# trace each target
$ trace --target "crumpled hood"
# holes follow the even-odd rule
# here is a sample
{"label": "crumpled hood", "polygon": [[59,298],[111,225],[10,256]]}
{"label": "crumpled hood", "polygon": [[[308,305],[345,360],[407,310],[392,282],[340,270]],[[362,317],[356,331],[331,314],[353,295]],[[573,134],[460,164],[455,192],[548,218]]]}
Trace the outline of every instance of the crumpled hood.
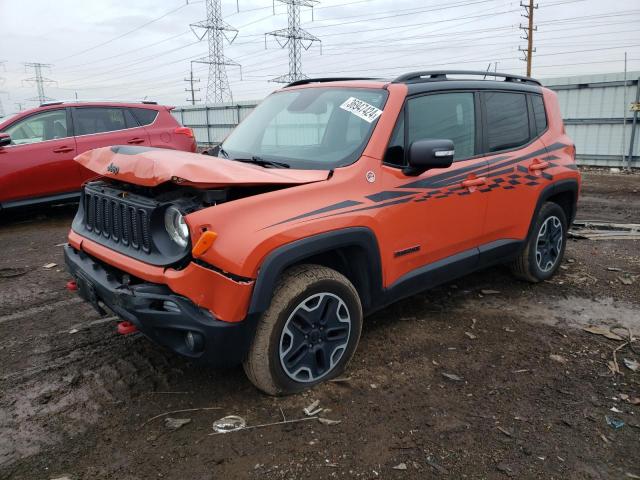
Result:
{"label": "crumpled hood", "polygon": [[329,177],[330,170],[304,170],[281,168],[265,168],[258,165],[240,162],[206,155],[159,148],[132,146],[113,146],[90,150],[76,157],[76,161],[86,168],[108,178],[143,186],[155,186],[170,181],[178,184],[212,188],[233,185],[303,184],[325,180]]}

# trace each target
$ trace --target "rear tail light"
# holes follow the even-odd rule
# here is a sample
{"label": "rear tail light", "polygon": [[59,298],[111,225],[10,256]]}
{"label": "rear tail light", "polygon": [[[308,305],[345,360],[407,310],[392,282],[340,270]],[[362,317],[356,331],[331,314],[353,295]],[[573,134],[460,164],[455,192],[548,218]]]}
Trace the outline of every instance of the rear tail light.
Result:
{"label": "rear tail light", "polygon": [[173,133],[185,135],[190,138],[194,138],[194,134],[192,129],[187,127],[177,127]]}

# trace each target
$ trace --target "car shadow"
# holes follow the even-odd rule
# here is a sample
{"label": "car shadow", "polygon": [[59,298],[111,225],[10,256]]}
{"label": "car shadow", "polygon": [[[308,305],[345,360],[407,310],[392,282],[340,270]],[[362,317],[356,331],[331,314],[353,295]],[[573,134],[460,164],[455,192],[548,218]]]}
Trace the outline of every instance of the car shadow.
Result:
{"label": "car shadow", "polygon": [[0,211],[0,229],[11,227],[36,223],[45,223],[49,225],[66,224],[70,225],[77,210],[78,206],[77,202],[58,205],[36,206],[19,208]]}

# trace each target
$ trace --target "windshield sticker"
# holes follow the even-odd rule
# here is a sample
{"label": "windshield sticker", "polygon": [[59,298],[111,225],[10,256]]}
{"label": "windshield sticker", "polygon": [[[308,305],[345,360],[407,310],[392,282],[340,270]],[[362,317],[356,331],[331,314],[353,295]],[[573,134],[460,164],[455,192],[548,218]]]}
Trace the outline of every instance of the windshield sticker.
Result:
{"label": "windshield sticker", "polygon": [[382,111],[374,106],[354,97],[349,97],[340,107],[340,108],[349,112],[370,123],[374,121],[381,115]]}

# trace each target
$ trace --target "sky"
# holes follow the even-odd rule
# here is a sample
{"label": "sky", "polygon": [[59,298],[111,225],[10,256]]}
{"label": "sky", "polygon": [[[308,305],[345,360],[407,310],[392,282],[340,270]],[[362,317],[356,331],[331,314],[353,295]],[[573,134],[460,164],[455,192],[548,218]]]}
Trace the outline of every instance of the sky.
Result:
{"label": "sky", "polygon": [[[34,73],[23,65],[28,62],[51,64],[42,71],[51,82],[45,85],[46,96],[58,100],[154,100],[167,105],[187,105],[187,81],[192,60],[207,56],[207,40],[199,41],[188,26],[206,17],[204,0],[0,0],[0,63],[0,100],[6,115],[35,105],[36,87],[28,80]],[[488,0],[319,0],[313,9],[301,6],[301,27],[321,40],[302,53],[302,71],[309,76],[369,76],[389,78],[414,70],[442,69],[495,70],[509,73],[526,74],[519,47],[527,46],[519,26],[526,23],[520,1]],[[639,0],[540,0],[533,16],[537,29],[534,35],[533,77],[544,78],[590,73],[623,72],[626,51],[629,71],[640,70]],[[287,5],[271,0],[221,0],[224,21],[239,31],[232,44],[225,40],[225,56],[241,65],[226,67],[234,100],[258,100],[282,85],[269,80],[288,72],[288,51],[265,33],[287,27]],[[194,78],[198,78],[196,98],[206,99],[208,65],[194,64]]]}

